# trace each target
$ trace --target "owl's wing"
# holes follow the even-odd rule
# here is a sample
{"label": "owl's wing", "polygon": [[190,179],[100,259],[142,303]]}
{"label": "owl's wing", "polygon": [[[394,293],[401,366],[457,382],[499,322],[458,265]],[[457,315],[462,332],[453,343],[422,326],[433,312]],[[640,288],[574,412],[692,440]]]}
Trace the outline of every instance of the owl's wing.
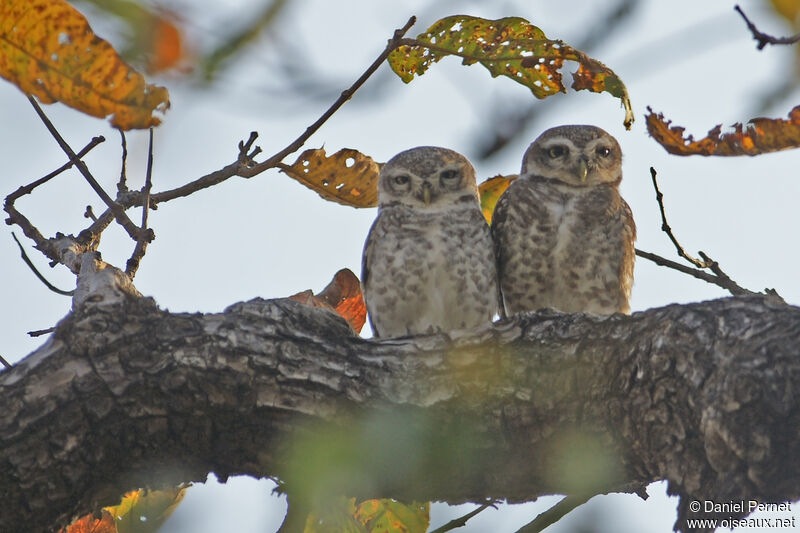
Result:
{"label": "owl's wing", "polygon": [[495,207],[492,217],[491,229],[494,252],[497,268],[497,286],[500,318],[503,319],[507,318],[507,314],[501,288],[500,281],[501,273],[504,272],[504,265],[505,259],[502,252],[503,248],[501,241],[501,236],[508,213],[508,205],[509,191],[512,187],[509,187],[500,198]]}
{"label": "owl's wing", "polygon": [[[369,267],[374,253],[376,239],[381,237],[375,235],[378,233],[377,229],[378,223],[381,217],[380,212],[372,225],[367,236],[362,256],[361,282],[362,292],[367,305],[366,298],[367,285],[369,277]],[[371,313],[368,312],[367,317],[374,336],[379,337],[380,335],[375,326],[372,319]]]}

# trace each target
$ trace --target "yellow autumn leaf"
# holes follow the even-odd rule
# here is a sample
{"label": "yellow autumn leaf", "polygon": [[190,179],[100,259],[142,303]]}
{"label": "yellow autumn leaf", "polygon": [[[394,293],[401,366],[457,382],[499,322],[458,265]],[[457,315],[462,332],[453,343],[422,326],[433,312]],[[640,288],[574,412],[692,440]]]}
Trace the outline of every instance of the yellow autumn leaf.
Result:
{"label": "yellow autumn leaf", "polygon": [[491,225],[494,210],[498,201],[513,180],[517,179],[518,174],[505,176],[499,175],[487,179],[478,186],[479,197],[482,211],[488,224]]}
{"label": "yellow autumn leaf", "polygon": [[118,533],[155,533],[172,513],[184,497],[186,487],[178,487],[173,489],[159,490],[140,490],[132,491],[126,494],[119,505],[103,509],[113,517]]}
{"label": "yellow autumn leaf", "polygon": [[154,111],[164,112],[169,106],[168,92],[165,88],[147,84],[143,76],[127,65],[119,56],[110,44],[93,33],[85,17],[63,0],[4,0],[0,5],[0,75],[15,84],[25,93],[36,96],[43,103],[60,102],[92,116],[103,118],[111,115],[111,125],[124,130],[157,126],[161,120],[153,116]]}
{"label": "yellow autumn leaf", "polygon": [[309,149],[302,153],[293,165],[280,167],[283,172],[316,192],[325,199],[353,207],[373,207],[377,205],[377,183],[381,166],[369,157],[353,149],[343,149],[328,157],[324,149]]}

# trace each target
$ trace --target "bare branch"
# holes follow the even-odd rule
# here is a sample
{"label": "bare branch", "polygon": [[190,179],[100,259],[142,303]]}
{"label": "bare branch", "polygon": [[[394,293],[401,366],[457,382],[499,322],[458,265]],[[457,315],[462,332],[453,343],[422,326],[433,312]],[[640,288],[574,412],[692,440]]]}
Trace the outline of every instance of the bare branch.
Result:
{"label": "bare branch", "polygon": [[61,295],[70,296],[74,295],[74,290],[70,291],[66,291],[58,288],[51,284],[38,270],[27,255],[22,245],[16,236],[14,232],[11,232],[12,236],[19,248],[23,260],[36,276],[47,288],[56,293]]}
{"label": "bare branch", "polygon": [[656,199],[659,206],[662,221],[662,225],[661,229],[666,233],[676,248],[678,255],[684,258],[699,268],[708,268],[711,264],[697,259],[687,253],[674,235],[668,222],[663,201],[663,195],[659,188],[657,180],[657,173],[654,167],[650,167],[650,171],[653,185],[656,193]]}
{"label": "bare branch", "polygon": [[122,151],[121,158],[121,165],[120,178],[117,187],[118,194],[121,193],[128,192],[126,171],[127,155],[127,142],[126,138],[125,133],[122,129],[118,129],[121,136],[121,147]]}
{"label": "bare branch", "polygon": [[91,205],[87,205],[84,213],[84,217],[90,219],[94,222],[97,222],[98,219],[94,213]]}
{"label": "bare branch", "polygon": [[590,499],[595,494],[589,494],[584,496],[573,495],[569,495],[547,510],[538,515],[535,519],[519,529],[516,533],[539,533],[557,521],[570,512]]}
{"label": "bare branch", "polygon": [[147,245],[149,241],[146,237],[146,233],[150,203],[150,194],[152,186],[153,150],[153,128],[149,128],[149,135],[148,156],[146,172],[145,183],[141,191],[143,196],[141,231],[131,258],[127,261],[126,268],[126,273],[132,280],[138,269],[140,262],[146,251]]}
{"label": "bare branch", "polygon": [[75,164],[81,173],[93,189],[113,212],[117,221],[121,224],[131,238],[135,240],[139,238],[140,229],[129,219],[122,206],[110,198],[89,171],[85,163],[77,158],[77,156],[59,133],[33,97],[29,96],[29,100],[36,112],[58,144],[71,160],[75,160]]}
{"label": "bare branch", "polygon": [[0,355],[0,361],[6,369],[10,369],[12,366],[5,358]]}
{"label": "bare branch", "polygon": [[739,13],[746,23],[748,28],[751,32],[754,39],[758,42],[757,49],[762,50],[767,44],[776,45],[791,45],[800,42],[800,33],[790,37],[783,37],[777,38],[762,32],[752,23],[742,10],[738,4],[733,8]]}
{"label": "bare branch", "polygon": [[53,247],[52,243],[42,235],[36,227],[14,207],[15,201],[22,196],[31,192],[36,188],[71,167],[92,149],[105,140],[102,136],[93,138],[78,154],[73,154],[70,161],[55,171],[26,186],[21,187],[6,197],[4,203],[4,209],[9,215],[5,222],[9,225],[16,224],[21,228],[24,234],[34,242],[36,247],[52,261],[59,262],[58,252]]}
{"label": "bare branch", "polygon": [[41,330],[36,330],[27,332],[27,334],[31,337],[37,337],[48,334],[54,332],[56,328],[54,327],[50,327],[52,328],[48,328]]}
{"label": "bare branch", "polygon": [[[673,233],[668,222],[663,201],[663,195],[659,188],[656,177],[658,172],[650,166],[651,175],[662,220],[662,229],[668,236],[674,245],[679,255],[699,268],[697,269],[688,267],[654,254],[636,249],[636,255],[652,261],[659,265],[683,272],[697,278],[719,286],[727,290],[733,295],[759,294],[742,287],[730,278],[721,268],[718,263],[701,251],[699,253],[702,260],[694,258],[686,252]],[[765,291],[765,293],[780,298],[775,289]],[[699,269],[708,268],[712,271],[713,275]]]}
{"label": "bare branch", "polygon": [[495,502],[491,501],[482,505],[470,512],[458,518],[452,520],[440,527],[432,531],[431,533],[444,533],[460,527],[465,526],[467,521],[488,508],[491,507],[496,509]]}
{"label": "bare branch", "polygon": [[321,117],[306,129],[306,131],[286,147],[265,161],[250,168],[240,174],[244,177],[251,177],[269,168],[273,168],[288,155],[300,149],[309,138],[341,107],[350,99],[353,95],[382,64],[393,50],[402,44],[404,35],[416,21],[416,17],[412,16],[403,27],[396,30],[384,50],[378,57],[354,83],[351,87],[343,91],[339,97]]}

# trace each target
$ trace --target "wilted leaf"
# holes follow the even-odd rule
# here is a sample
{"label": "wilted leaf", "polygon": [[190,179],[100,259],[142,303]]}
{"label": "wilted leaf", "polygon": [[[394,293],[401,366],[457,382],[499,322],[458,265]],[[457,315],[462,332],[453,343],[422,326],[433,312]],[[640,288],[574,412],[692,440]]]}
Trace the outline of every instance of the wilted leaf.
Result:
{"label": "wilted leaf", "polygon": [[146,84],[144,77],[125,64],[109,43],[94,34],[84,16],[63,0],[5,0],[0,5],[0,75],[15,84],[24,92],[35,96],[43,103],[60,102],[95,117],[111,116],[111,125],[126,130],[134,128],[146,128],[160,124],[160,119],[151,116],[155,110],[163,112],[169,107],[168,93],[165,88]]}
{"label": "wilted leaf", "polygon": [[487,179],[478,186],[481,208],[488,224],[491,225],[494,210],[499,199],[508,187],[518,176],[517,174],[508,176],[498,175]]}
{"label": "wilted leaf", "polygon": [[369,533],[425,533],[429,525],[430,502],[413,502],[407,505],[391,499],[375,499],[365,501],[359,504],[355,514],[359,522],[363,524]]}
{"label": "wilted leaf", "polygon": [[578,90],[586,89],[595,92],[607,92],[620,99],[625,109],[625,127],[629,129],[634,120],[632,108],[625,86],[613,71],[600,62],[561,41],[548,39],[542,30],[519,17],[513,17],[491,20],[463,15],[457,15],[440,19],[425,32],[417,36],[414,44],[401,45],[387,57],[391,67],[406,84],[416,75],[422,75],[432,64],[449,55],[461,57],[465,66],[478,62],[488,69],[494,77],[502,75],[528,87],[538,99],[560,92],[566,92],[560,71],[566,59],[580,63],[578,69],[573,75],[573,89]]}
{"label": "wilted leaf", "polygon": [[313,190],[325,199],[353,207],[373,207],[377,205],[377,183],[380,169],[380,165],[367,156],[353,149],[343,149],[328,158],[324,149],[311,149],[304,151],[292,166],[285,166],[280,169],[291,177]]}
{"label": "wilted leaf", "polygon": [[692,135],[684,137],[685,128],[678,126],[670,126],[671,121],[665,119],[662,113],[656,114],[648,106],[647,128],[650,135],[670,153],[677,155],[731,156],[746,155],[752,156],[786,149],[800,147],[800,105],[790,111],[789,120],[760,118],[751,119],[746,127],[739,123],[733,125],[734,132],[721,134],[721,124],[710,130],[705,138],[695,141]]}
{"label": "wilted leaf", "polygon": [[356,333],[360,332],[366,320],[366,307],[364,302],[359,279],[350,269],[342,269],[335,274],[332,280],[317,296],[309,289],[288,297],[291,299],[310,306],[330,309],[336,312],[346,319]]}
{"label": "wilted leaf", "polygon": [[117,530],[114,518],[108,511],[102,510],[99,518],[91,514],[85,516],[77,520],[67,527],[60,530],[60,533],[117,533]]}
{"label": "wilted leaf", "polygon": [[114,519],[118,533],[155,533],[172,513],[184,497],[186,487],[179,487],[174,489],[162,490],[142,490],[132,491],[126,494],[119,505],[105,508],[104,511],[109,513]]}

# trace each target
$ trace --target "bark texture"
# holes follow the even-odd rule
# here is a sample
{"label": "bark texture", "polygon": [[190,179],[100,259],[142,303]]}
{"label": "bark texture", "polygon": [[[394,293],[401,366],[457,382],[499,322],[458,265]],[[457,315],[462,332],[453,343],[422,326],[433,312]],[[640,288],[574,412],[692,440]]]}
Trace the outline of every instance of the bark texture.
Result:
{"label": "bark texture", "polygon": [[598,317],[545,311],[521,315],[475,332],[375,342],[361,339],[334,313],[285,300],[257,300],[236,304],[218,314],[172,313],[159,309],[152,300],[128,295],[118,301],[78,306],[40,349],[0,376],[0,531],[49,531],[101,506],[117,503],[124,490],[203,479],[212,471],[223,480],[234,474],[280,477],[299,487],[313,475],[315,488],[330,482],[347,495],[461,502],[500,498],[523,502],[544,494],[635,489],[655,480],[668,479],[670,493],[681,495],[677,528],[686,531],[685,519],[704,517],[687,509],[691,500],[782,502],[800,497],[800,410],[795,392],[800,391],[800,309],[759,297],[739,297],[654,309],[628,316]]}

